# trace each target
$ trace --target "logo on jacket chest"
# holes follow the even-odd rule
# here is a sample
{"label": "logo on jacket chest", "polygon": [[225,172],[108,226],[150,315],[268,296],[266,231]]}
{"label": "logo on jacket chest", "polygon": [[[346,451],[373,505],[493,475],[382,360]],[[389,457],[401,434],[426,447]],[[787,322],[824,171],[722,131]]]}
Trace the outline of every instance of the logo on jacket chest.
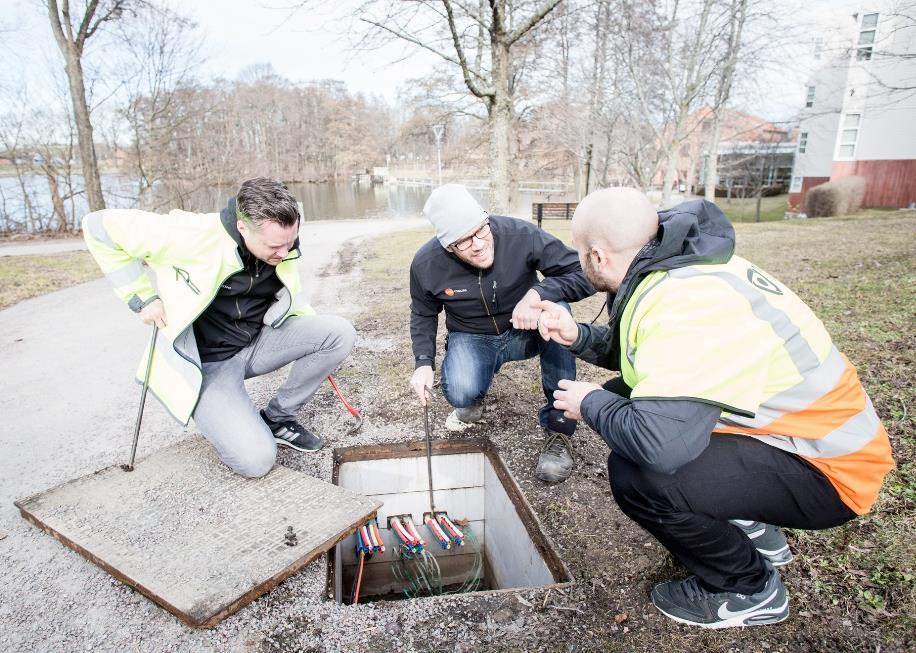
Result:
{"label": "logo on jacket chest", "polygon": [[449,297],[453,297],[457,294],[466,293],[468,288],[458,289],[453,289],[450,287],[444,290],[443,293]]}

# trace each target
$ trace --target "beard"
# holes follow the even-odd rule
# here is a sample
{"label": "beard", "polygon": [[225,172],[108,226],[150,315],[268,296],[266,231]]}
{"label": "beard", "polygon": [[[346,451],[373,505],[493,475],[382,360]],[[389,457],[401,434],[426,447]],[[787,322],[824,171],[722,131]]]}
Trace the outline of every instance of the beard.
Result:
{"label": "beard", "polygon": [[585,260],[584,273],[586,278],[597,291],[602,292],[616,292],[618,288],[615,288],[607,281],[601,278],[598,272],[592,264],[590,255]]}

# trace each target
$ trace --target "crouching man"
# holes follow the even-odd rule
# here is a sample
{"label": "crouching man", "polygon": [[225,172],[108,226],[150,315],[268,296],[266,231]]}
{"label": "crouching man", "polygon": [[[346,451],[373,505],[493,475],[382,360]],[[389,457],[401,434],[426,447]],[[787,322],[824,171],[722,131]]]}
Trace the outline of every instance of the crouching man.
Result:
{"label": "crouching man", "polygon": [[[546,403],[539,411],[539,422],[546,435],[535,473],[544,482],[562,482],[570,476],[573,466],[571,437],[577,425],[554,407],[553,395],[561,379],[575,379],[575,360],[571,353],[556,343],[542,340],[536,332],[540,301],[574,302],[595,293],[584,277],[575,252],[558,240],[530,223],[510,217],[488,215],[464,186],[450,184],[434,189],[422,212],[436,229],[436,236],[418,250],[410,267],[411,318],[410,329],[416,368],[410,382],[423,403],[433,384],[438,314],[445,309],[447,330],[446,353],[442,363],[441,386],[446,399],[455,409],[446,420],[446,429],[461,432],[482,417],[484,399],[496,373],[504,363],[539,357]],[[543,273],[544,279],[538,282],[537,272]]]}
{"label": "crouching man", "polygon": [[[191,417],[225,464],[243,477],[260,477],[272,469],[278,445],[309,453],[323,447],[323,439],[296,421],[297,411],[308,402],[324,379],[347,357],[355,341],[355,331],[347,319],[316,315],[301,297],[299,230],[300,217],[297,202],[282,183],[265,178],[248,179],[220,213],[196,214],[175,210],[164,216],[137,210],[105,209],[85,216],[82,229],[89,249],[123,301],[146,323],[159,326],[150,376],[150,389],[179,421],[187,425]],[[290,374],[263,411],[258,411],[244,388],[245,379],[275,371],[291,362]],[[142,380],[147,357],[145,353],[137,376]],[[143,265],[155,275],[155,287]]]}
{"label": "crouching man", "polygon": [[818,529],[833,528],[869,511],[893,462],[888,437],[850,361],[836,349],[820,320],[791,290],[750,262],[734,255],[734,228],[715,205],[698,199],[658,214],[643,193],[630,189],[607,189],[590,194],[574,215],[573,238],[587,276],[596,289],[614,293],[606,328],[577,324],[562,306],[542,303],[541,335],[567,347],[580,358],[623,374],[605,386],[563,381],[555,405],[573,419],[583,418],[613,449],[608,461],[611,490],[622,511],[646,529],[694,575],[655,586],[650,599],[661,612],[679,622],[713,628],[776,623],[789,616],[788,597],[775,567],[789,563],[793,556],[779,527]]}

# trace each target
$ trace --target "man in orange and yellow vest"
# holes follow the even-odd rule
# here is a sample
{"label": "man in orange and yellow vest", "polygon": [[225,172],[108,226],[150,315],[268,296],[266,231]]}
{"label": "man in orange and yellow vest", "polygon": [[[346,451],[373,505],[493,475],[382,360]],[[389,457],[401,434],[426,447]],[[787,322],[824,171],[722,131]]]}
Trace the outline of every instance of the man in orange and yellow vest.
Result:
{"label": "man in orange and yellow vest", "polygon": [[604,385],[561,380],[555,403],[571,419],[584,419],[613,449],[608,461],[611,490],[621,509],[662,543],[694,575],[655,586],[650,599],[661,612],[679,622],[711,628],[776,623],[789,617],[788,596],[775,567],[789,563],[793,556],[780,528],[831,529],[869,511],[893,462],[888,437],[850,361],[836,349],[823,324],[793,292],[768,273],[734,253],[734,227],[714,204],[698,199],[659,213],[638,190],[617,188],[593,192],[576,208],[572,236],[587,278],[597,290],[608,291],[609,326],[578,325],[562,306],[541,302],[540,335],[566,346],[581,359],[622,374]]}

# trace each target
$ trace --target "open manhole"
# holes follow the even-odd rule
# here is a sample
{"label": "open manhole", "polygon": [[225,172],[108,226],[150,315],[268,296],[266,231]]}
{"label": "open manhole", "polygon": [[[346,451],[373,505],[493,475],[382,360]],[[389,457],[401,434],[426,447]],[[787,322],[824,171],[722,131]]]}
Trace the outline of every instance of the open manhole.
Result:
{"label": "open manhole", "polygon": [[[425,441],[340,448],[334,451],[333,482],[348,490],[382,501],[377,522],[386,551],[366,557],[360,581],[359,603],[412,598],[431,594],[411,586],[411,580],[417,580],[396,534],[388,521],[393,516],[409,517],[426,542],[425,551],[436,559],[433,564],[442,580],[433,594],[447,594],[466,591],[485,592],[537,587],[562,587],[571,584],[571,576],[496,450],[487,438],[456,440],[437,440],[432,443],[432,471],[436,508],[462,524],[459,528],[470,532],[463,545],[441,550],[424,524],[424,514],[429,513],[429,493]],[[359,564],[355,537],[348,537],[330,551],[328,565],[328,592],[336,602],[352,604]]]}

